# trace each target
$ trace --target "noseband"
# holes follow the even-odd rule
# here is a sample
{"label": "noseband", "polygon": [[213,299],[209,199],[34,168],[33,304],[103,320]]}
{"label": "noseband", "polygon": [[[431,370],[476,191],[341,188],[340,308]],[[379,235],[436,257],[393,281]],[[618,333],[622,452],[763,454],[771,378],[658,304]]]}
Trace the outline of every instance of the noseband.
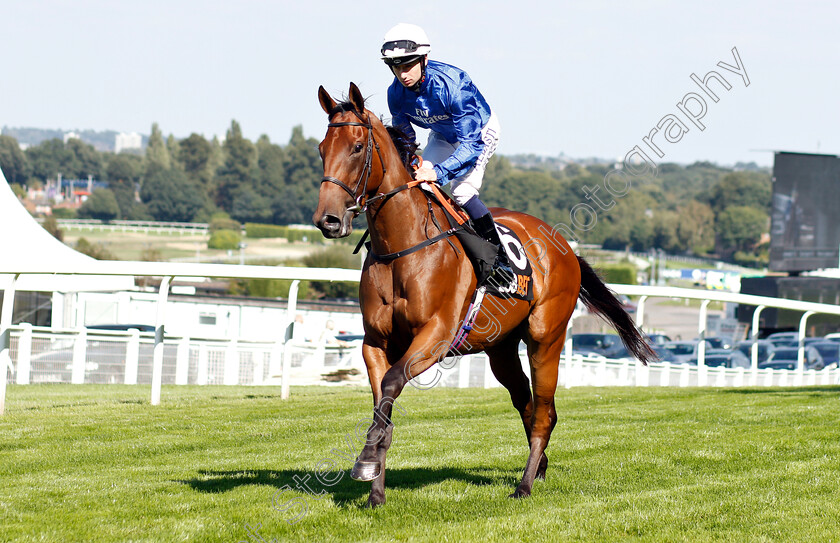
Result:
{"label": "noseband", "polygon": [[[368,116],[367,122],[346,122],[329,123],[327,127],[359,126],[368,129],[368,134],[364,166],[359,178],[356,183],[355,187],[351,189],[348,185],[335,177],[327,176],[322,177],[321,183],[328,182],[338,185],[352,197],[356,205],[347,209],[352,212],[356,215],[365,210],[366,205],[363,201],[367,192],[367,185],[371,173],[373,149],[375,148],[382,167],[383,178],[386,173],[385,165],[380,152],[380,148],[373,136],[373,128]],[[359,114],[354,112],[360,121],[364,121]],[[362,191],[357,194],[360,187],[362,187]]]}

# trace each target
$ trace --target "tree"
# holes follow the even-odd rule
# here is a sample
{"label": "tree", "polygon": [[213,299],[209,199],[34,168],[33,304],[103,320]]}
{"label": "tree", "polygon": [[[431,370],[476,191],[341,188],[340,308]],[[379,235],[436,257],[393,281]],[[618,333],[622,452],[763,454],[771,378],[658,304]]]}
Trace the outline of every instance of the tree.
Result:
{"label": "tree", "polygon": [[166,147],[170,157],[171,168],[179,164],[180,147],[179,142],[175,139],[174,135],[170,134],[166,141]]}
{"label": "tree", "polygon": [[233,120],[226,134],[226,138],[223,147],[225,159],[216,179],[216,204],[226,211],[231,211],[234,198],[241,188],[248,185],[253,186],[252,174],[255,158],[255,149],[253,144],[243,137],[239,123]]}
{"label": "tree", "polygon": [[136,203],[136,186],[141,177],[142,162],[140,158],[133,155],[121,154],[112,156],[108,163],[106,171],[110,190],[113,192],[120,210],[120,217],[125,218],[131,217]]}
{"label": "tree", "polygon": [[64,238],[63,232],[60,228],[56,219],[53,215],[48,215],[44,220],[42,227],[54,237],[58,240],[63,242]]}
{"label": "tree", "polygon": [[146,160],[146,171],[147,175],[152,175],[157,170],[161,169],[166,170],[170,169],[172,165],[170,155],[165,142],[161,131],[157,123],[153,123],[152,130],[148,143],[145,156]]}
{"label": "tree", "polygon": [[715,231],[714,214],[709,205],[691,199],[687,204],[678,209],[677,235],[680,245],[695,254],[704,254],[713,250],[715,242]]}
{"label": "tree", "polygon": [[80,166],[75,154],[65,146],[61,139],[51,139],[43,142],[39,145],[28,148],[25,153],[30,165],[32,176],[44,182],[56,178],[58,174],[62,174],[65,179],[76,179]]}
{"label": "tree", "polygon": [[190,136],[180,142],[179,147],[179,161],[188,177],[199,184],[206,190],[210,187],[210,181],[212,176],[210,166],[212,155],[212,148],[210,143],[202,136],[193,132]]}
{"label": "tree", "polygon": [[307,221],[302,208],[295,200],[295,194],[290,188],[284,187],[278,195],[276,195],[271,204],[272,216],[272,223],[281,225],[296,224],[301,224]]}
{"label": "tree", "polygon": [[25,156],[16,139],[10,136],[0,135],[0,166],[7,182],[11,184],[16,183],[22,185],[27,181],[29,166]]}
{"label": "tree", "polygon": [[769,212],[772,198],[772,182],[769,174],[762,172],[751,172],[742,171],[725,174],[710,190],[710,204],[717,215],[730,206],[747,206],[767,211]]}
{"label": "tree", "polygon": [[190,181],[182,171],[175,169],[164,170],[160,168],[145,180],[141,189],[141,198],[154,218],[160,221],[191,222],[198,211],[204,206],[206,195],[196,184]]}
{"label": "tree", "polygon": [[81,140],[76,138],[70,138],[66,144],[66,149],[73,154],[75,161],[76,169],[73,173],[73,177],[80,179],[87,179],[89,176],[95,179],[101,179],[103,172],[103,162],[99,153],[95,150],[93,146],[85,143]]}
{"label": "tree", "polygon": [[652,220],[652,231],[653,229],[652,244],[653,247],[660,248],[667,252],[682,252],[687,249],[687,245],[681,243],[678,234],[679,216],[676,212],[665,210],[660,210],[655,212]]}
{"label": "tree", "polygon": [[78,211],[78,216],[82,218],[89,218],[98,219],[106,222],[120,217],[120,209],[114,194],[110,189],[99,188],[94,190]]}
{"label": "tree", "polygon": [[[655,202],[651,201],[647,196],[637,191],[632,191],[621,198],[617,198],[615,206],[608,210],[596,212],[597,221],[592,231],[592,240],[588,234],[582,237],[588,242],[597,240],[599,236],[603,236],[603,244],[605,248],[616,249],[625,249],[631,247],[636,250],[646,250],[651,247],[653,236],[653,226],[648,211],[655,206]],[[608,204],[607,200],[602,198],[603,203]]]}
{"label": "tree", "polygon": [[716,229],[721,246],[721,252],[728,253],[735,251],[751,251],[760,240],[763,233],[767,232],[769,224],[769,217],[764,211],[748,206],[733,206],[727,208],[718,215]]}
{"label": "tree", "polygon": [[292,191],[294,201],[304,217],[312,217],[317,206],[318,196],[323,169],[319,152],[317,140],[304,138],[302,126],[294,126],[289,143],[285,149],[285,157],[284,166],[286,187]]}
{"label": "tree", "polygon": [[233,218],[242,223],[247,222],[266,223],[272,218],[272,212],[268,200],[260,196],[251,187],[245,186],[238,190],[234,198],[230,214]]}
{"label": "tree", "polygon": [[285,169],[284,170],[285,153],[283,149],[278,145],[271,143],[266,135],[262,135],[256,143],[257,157],[257,166],[259,170],[259,176],[255,185],[255,189],[257,193],[268,199],[272,199],[276,197],[284,187]]}

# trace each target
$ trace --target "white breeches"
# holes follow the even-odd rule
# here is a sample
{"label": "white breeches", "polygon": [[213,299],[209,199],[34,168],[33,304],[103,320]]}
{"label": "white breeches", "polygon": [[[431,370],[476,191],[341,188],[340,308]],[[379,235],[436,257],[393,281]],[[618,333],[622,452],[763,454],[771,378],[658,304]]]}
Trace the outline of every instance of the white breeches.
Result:
{"label": "white breeches", "polygon": [[[452,194],[455,200],[459,205],[463,205],[473,197],[477,196],[482,183],[487,163],[496,150],[500,137],[500,126],[495,113],[491,113],[489,120],[482,130],[481,135],[484,145],[484,149],[477,159],[475,165],[463,175],[455,179],[452,183]],[[434,131],[430,131],[427,144],[423,152],[423,159],[429,161],[433,164],[439,164],[452,155],[460,144],[450,144],[441,136]]]}

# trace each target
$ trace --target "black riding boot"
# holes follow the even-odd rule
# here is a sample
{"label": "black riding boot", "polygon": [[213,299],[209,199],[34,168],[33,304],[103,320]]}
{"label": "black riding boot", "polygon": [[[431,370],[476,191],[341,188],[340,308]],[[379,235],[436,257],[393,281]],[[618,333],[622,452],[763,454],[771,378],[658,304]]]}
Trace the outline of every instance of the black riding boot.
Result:
{"label": "black riding boot", "polygon": [[473,219],[473,223],[477,233],[486,241],[493,244],[498,248],[494,265],[490,275],[488,279],[492,278],[495,283],[501,286],[506,286],[512,283],[515,279],[515,274],[512,269],[506,252],[502,245],[491,214],[487,213],[477,219]]}

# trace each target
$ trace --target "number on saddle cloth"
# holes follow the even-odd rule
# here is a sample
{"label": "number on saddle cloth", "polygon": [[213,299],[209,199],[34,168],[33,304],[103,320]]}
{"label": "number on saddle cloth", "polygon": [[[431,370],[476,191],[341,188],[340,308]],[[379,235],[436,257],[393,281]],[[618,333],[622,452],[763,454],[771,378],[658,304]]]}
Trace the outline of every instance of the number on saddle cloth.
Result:
{"label": "number on saddle cloth", "polygon": [[488,282],[488,293],[504,298],[516,298],[528,301],[532,301],[534,297],[532,275],[532,270],[522,243],[517,234],[511,229],[497,222],[495,226],[499,234],[502,247],[507,254],[509,262],[515,276],[515,281],[509,285],[497,285]]}

